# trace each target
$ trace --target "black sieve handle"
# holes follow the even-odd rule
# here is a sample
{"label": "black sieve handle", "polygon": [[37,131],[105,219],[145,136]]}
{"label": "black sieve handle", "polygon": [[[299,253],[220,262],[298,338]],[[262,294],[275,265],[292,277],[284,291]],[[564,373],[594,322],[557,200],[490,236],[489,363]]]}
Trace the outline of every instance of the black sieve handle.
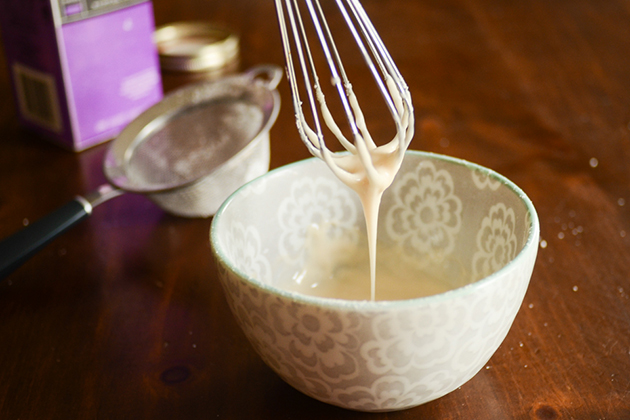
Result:
{"label": "black sieve handle", "polygon": [[0,242],[0,280],[5,278],[58,236],[65,232],[91,214],[94,207],[110,199],[123,194],[123,191],[106,183],[84,197],[79,196],[37,221]]}
{"label": "black sieve handle", "polygon": [[55,238],[69,229],[91,214],[92,206],[82,197],[78,197],[37,221],[0,242],[0,279],[5,278],[49,243]]}

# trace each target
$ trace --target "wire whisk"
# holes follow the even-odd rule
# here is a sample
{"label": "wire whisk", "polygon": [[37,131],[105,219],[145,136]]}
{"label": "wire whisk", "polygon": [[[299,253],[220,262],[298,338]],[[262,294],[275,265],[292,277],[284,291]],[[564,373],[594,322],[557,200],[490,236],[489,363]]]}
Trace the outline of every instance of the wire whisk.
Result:
{"label": "wire whisk", "polygon": [[[298,131],[302,140],[312,155],[324,160],[335,174],[343,181],[349,175],[346,169],[342,168],[336,154],[327,147],[322,129],[323,123],[346,150],[359,157],[368,177],[372,179],[379,179],[373,160],[375,156],[390,155],[400,162],[414,134],[414,118],[412,102],[408,87],[359,0],[334,0],[355,41],[359,51],[371,73],[393,119],[396,129],[396,136],[386,144],[377,146],[369,132],[352,85],[348,79],[338,48],[319,0],[276,0],[276,7],[287,67],[287,76],[291,89]],[[321,48],[326,61],[331,82],[339,96],[353,139],[346,138],[329,109],[320,82],[325,79],[319,76],[313,56],[314,48]],[[312,116],[312,127],[307,122],[304,112],[304,102],[310,108]],[[307,23],[310,33],[315,33],[316,41],[307,36]],[[299,83],[303,83],[304,98],[303,100]],[[303,82],[298,82],[300,72]]]}

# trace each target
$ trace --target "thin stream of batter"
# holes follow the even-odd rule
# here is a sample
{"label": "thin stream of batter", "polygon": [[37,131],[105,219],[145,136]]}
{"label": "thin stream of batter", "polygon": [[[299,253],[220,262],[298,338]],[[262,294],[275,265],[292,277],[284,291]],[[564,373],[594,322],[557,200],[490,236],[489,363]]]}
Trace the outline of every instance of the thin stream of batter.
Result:
{"label": "thin stream of batter", "polygon": [[[401,165],[408,142],[413,132],[413,116],[410,102],[404,103],[395,83],[390,77],[386,77],[385,81],[400,117],[396,135],[390,142],[381,146],[376,145],[369,134],[363,115],[355,95],[350,86],[346,86],[348,97],[360,134],[355,135],[354,146],[343,137],[327,106],[319,85],[314,86],[320,104],[325,124],[350,153],[339,155],[322,147],[320,156],[338,178],[358,194],[363,208],[366,222],[370,267],[371,291],[370,295],[372,301],[376,300],[376,249],[379,211],[382,195],[391,184]],[[313,144],[318,144],[319,140],[315,132],[307,130],[305,133]],[[303,127],[309,126],[304,122]]]}
{"label": "thin stream of batter", "polygon": [[[283,285],[284,289],[314,296],[351,300],[369,300],[371,292],[367,286],[370,276],[367,236],[361,235],[359,228],[346,230],[343,234],[339,234],[339,227],[333,222],[321,222],[308,226],[305,246],[307,257],[304,266]],[[415,259],[402,257],[399,246],[385,244],[379,243],[377,264],[378,274],[377,295],[379,300],[401,300],[433,295],[452,289],[453,281],[442,273],[420,266]]]}

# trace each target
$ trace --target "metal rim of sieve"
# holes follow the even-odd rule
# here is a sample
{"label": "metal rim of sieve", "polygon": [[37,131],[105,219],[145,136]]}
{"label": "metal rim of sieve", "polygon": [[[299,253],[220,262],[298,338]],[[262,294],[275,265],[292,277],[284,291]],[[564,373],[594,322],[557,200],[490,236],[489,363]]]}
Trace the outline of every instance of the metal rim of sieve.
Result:
{"label": "metal rim of sieve", "polygon": [[[279,94],[275,89],[284,73],[280,67],[273,65],[263,65],[252,68],[244,73],[223,78],[215,81],[198,83],[181,88],[169,94],[161,101],[146,110],[129,124],[112,143],[105,156],[103,167],[104,173],[110,183],[120,189],[129,192],[147,194],[167,192],[195,184],[215,171],[220,167],[235,159],[256,144],[255,140],[261,138],[261,133],[269,131],[279,113],[280,101]],[[142,183],[129,177],[129,161],[135,149],[191,109],[220,102],[230,93],[232,89],[239,89],[246,94],[250,93],[261,102],[255,104],[263,113],[261,124],[240,149],[224,161],[214,165],[208,165],[203,172],[193,178],[179,181],[156,183]]]}

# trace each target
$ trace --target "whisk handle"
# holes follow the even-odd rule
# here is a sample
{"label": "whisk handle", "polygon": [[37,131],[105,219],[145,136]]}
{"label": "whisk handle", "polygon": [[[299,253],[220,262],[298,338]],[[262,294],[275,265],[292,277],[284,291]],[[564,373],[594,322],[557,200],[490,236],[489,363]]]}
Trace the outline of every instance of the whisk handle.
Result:
{"label": "whisk handle", "polygon": [[3,279],[24,263],[55,238],[69,229],[91,214],[92,207],[90,203],[82,197],[76,198],[23,229],[17,232],[0,242],[0,279]]}

